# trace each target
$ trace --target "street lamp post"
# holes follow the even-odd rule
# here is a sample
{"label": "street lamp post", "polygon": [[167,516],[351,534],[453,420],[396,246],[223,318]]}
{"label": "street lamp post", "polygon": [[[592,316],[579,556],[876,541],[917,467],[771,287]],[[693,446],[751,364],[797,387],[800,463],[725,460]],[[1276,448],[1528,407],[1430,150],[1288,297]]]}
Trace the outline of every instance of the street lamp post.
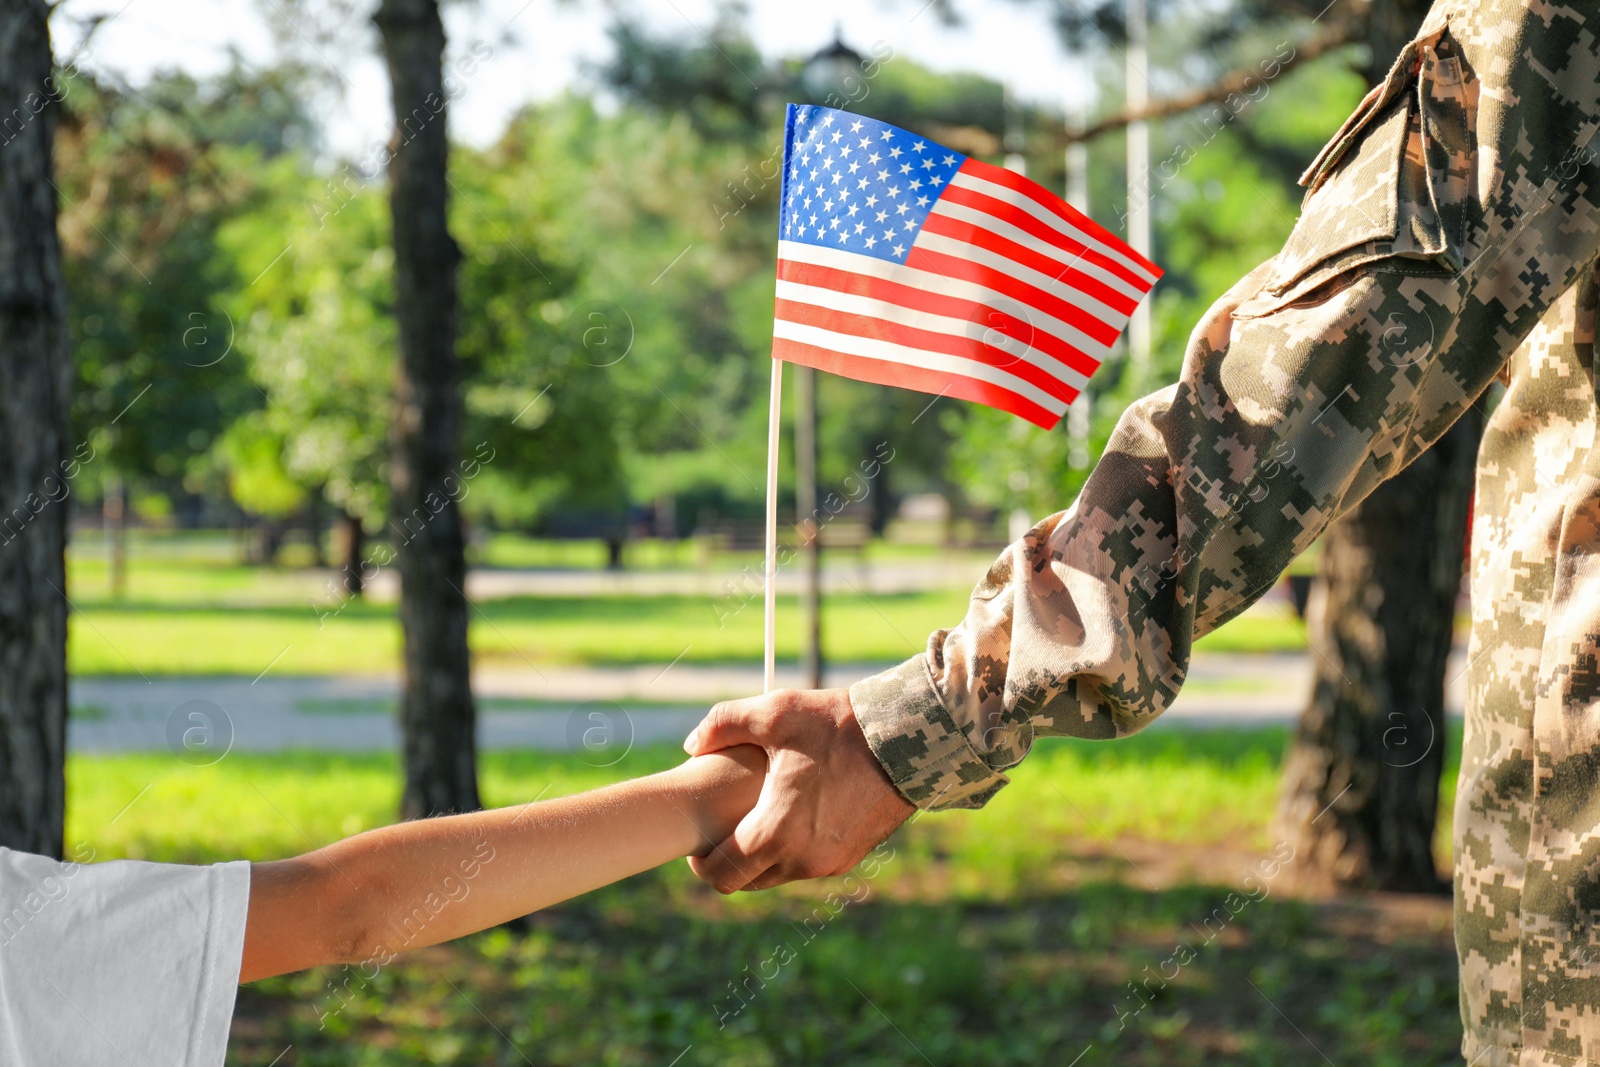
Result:
{"label": "street lamp post", "polygon": [[[1150,183],[1149,179],[1150,137],[1148,121],[1140,119],[1127,124],[1127,241],[1134,250],[1147,258],[1151,252]],[[1142,111],[1148,102],[1148,16],[1146,0],[1125,0],[1128,40],[1125,71],[1125,105],[1132,113]],[[1142,301],[1134,311],[1129,321],[1128,340],[1131,373],[1137,387],[1143,388],[1150,358],[1151,340],[1151,318],[1149,301]]]}
{"label": "street lamp post", "polygon": [[810,102],[838,108],[845,102],[853,102],[852,90],[862,81],[865,60],[862,55],[844,43],[842,37],[842,28],[836,24],[834,40],[809,58],[802,67],[800,79],[802,89]]}
{"label": "street lamp post", "polygon": [[[1066,150],[1066,199],[1070,205],[1086,216],[1090,214],[1088,163],[1088,147],[1080,136],[1087,122],[1086,105],[1080,100],[1068,105],[1067,128],[1073,137]],[[1087,471],[1090,465],[1089,444],[1092,404],[1091,386],[1087,383],[1083,390],[1070,406],[1068,412],[1069,468],[1075,472]]]}
{"label": "street lamp post", "polygon": [[[821,644],[821,529],[817,515],[817,445],[816,374],[812,368],[795,364],[795,441],[797,533],[802,553],[802,684],[811,689],[822,688],[824,667]],[[842,29],[836,27],[835,40],[808,59],[802,69],[799,87],[809,101],[835,107],[854,99],[853,94],[862,79],[863,57],[842,41]]]}
{"label": "street lamp post", "polygon": [[798,519],[796,528],[803,555],[801,610],[802,618],[802,681],[806,688],[822,689],[823,663],[821,645],[821,530],[818,518],[816,483],[816,443],[815,371],[809,367],[796,365],[796,496]]}

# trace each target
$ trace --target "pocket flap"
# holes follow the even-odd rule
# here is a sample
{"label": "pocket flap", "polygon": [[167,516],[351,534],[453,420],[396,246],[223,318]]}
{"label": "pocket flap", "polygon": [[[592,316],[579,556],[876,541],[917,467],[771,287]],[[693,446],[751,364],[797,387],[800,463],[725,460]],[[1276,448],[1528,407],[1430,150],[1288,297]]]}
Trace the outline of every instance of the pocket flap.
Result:
{"label": "pocket flap", "polygon": [[1337,132],[1319,152],[1298,180],[1298,184],[1314,192],[1324,178],[1337,164],[1375,115],[1394,99],[1409,89],[1414,80],[1419,58],[1441,35],[1442,31],[1436,30],[1410,42],[1403,48],[1383,80],[1369,91]]}
{"label": "pocket flap", "polygon": [[1343,145],[1329,173],[1325,173],[1306,200],[1304,209],[1280,255],[1267,287],[1275,296],[1288,292],[1313,266],[1358,246],[1376,242],[1393,242],[1398,228],[1401,161],[1407,142],[1411,118],[1409,100],[1404,98],[1371,121],[1351,145]]}

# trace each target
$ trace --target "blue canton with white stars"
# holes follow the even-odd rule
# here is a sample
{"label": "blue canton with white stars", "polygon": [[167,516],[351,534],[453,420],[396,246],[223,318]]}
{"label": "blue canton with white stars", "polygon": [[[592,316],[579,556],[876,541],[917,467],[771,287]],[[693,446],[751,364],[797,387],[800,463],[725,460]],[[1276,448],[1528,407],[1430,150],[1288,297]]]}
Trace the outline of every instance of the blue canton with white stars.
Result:
{"label": "blue canton with white stars", "polygon": [[783,197],[779,231],[782,239],[850,251],[890,262],[903,262],[938,198],[967,157],[938,144],[882,122],[833,108],[790,105],[788,110]]}

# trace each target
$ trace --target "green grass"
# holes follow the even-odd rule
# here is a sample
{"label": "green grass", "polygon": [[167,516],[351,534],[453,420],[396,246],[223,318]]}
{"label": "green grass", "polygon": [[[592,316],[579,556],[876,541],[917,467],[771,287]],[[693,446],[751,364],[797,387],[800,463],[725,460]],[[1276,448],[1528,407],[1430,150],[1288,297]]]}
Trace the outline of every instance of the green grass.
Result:
{"label": "green grass", "polygon": [[[1281,729],[1200,731],[1160,727],[1113,744],[1045,738],[1004,791],[980,813],[932,814],[920,824],[985,878],[996,877],[998,858],[1013,866],[1037,845],[1062,836],[1132,836],[1151,841],[1266,844],[1263,813],[1270,809],[1286,733]],[[201,863],[240,854],[259,859],[288,855],[390,821],[398,805],[398,770],[395,755],[300,752],[269,755],[234,753],[210,767],[188,767],[163,754],[76,755],[69,760],[69,841],[89,841],[105,858],[122,857]],[[573,755],[538,752],[487,752],[480,759],[483,794],[488,805],[518,803],[542,792],[554,797],[662,769],[682,759],[676,748],[639,748],[614,767],[595,769]],[[1026,821],[1028,833],[1001,829]]]}
{"label": "green grass", "polygon": [[[291,541],[277,567],[251,567],[242,565],[243,541],[226,531],[202,531],[138,529],[129,531],[130,582],[134,595],[203,593],[298,598],[306,585],[319,590],[325,577],[309,568],[310,546],[302,540]],[[492,533],[467,551],[470,565],[499,569],[548,569],[601,571],[609,561],[604,543],[597,540],[545,540],[507,533]],[[698,570],[731,574],[747,568],[759,573],[763,557],[760,551],[716,549],[702,539],[686,539],[674,542],[652,540],[629,542],[624,549],[627,571]],[[838,559],[875,563],[934,561],[957,561],[971,566],[975,579],[994,558],[993,549],[948,548],[929,544],[909,544],[877,539],[860,549],[836,549]],[[109,569],[105,539],[95,531],[75,532],[68,550],[74,583],[97,594],[109,589]],[[332,545],[324,545],[326,555],[332,559]]]}
{"label": "green grass", "polygon": [[[530,922],[404,957],[369,980],[332,968],[260,983],[242,990],[230,1064],[260,1066],[293,1044],[296,1065],[507,1064],[693,1064],[912,1064],[1047,1064],[1087,1064],[1320,1063],[1308,1040],[1337,1063],[1404,1065],[1449,1062],[1459,1036],[1448,933],[1393,929],[1381,921],[1348,922],[1271,884],[1209,945],[1198,928],[1244,881],[1272,841],[1268,826],[1286,734],[1281,730],[1198,731],[1158,728],[1118,744],[1045,741],[985,810],[928,815],[892,837],[877,873],[719,899],[677,863],[532,917]],[[187,768],[164,756],[75,756],[69,761],[69,853],[191,862],[284,856],[390,820],[399,796],[392,755],[234,754],[210,768]],[[671,765],[678,753],[653,747],[599,771],[566,754],[490,753],[482,758],[483,793],[492,805],[563,794]],[[1157,968],[1181,942],[1197,949],[1196,959],[1149,1006],[1117,1023],[1132,1006],[1126,984]],[[736,1014],[730,986],[760,972],[769,976]],[[829,894],[856,898],[829,918]],[[771,976],[779,945],[794,956]],[[1251,983],[1294,1020],[1288,1025]]]}
{"label": "green grass", "polygon": [[[352,603],[335,616],[321,618],[308,606],[195,606],[133,601],[123,604],[81,600],[70,622],[69,665],[76,674],[258,674],[271,663],[276,674],[372,673],[398,670],[400,635],[392,606]],[[481,602],[473,612],[470,639],[479,665],[518,668],[547,663],[624,665],[667,662],[706,663],[758,662],[761,654],[761,603],[738,605],[738,613],[719,618],[711,598],[682,596],[515,597]],[[924,646],[927,633],[942,621],[961,617],[966,594],[951,591],[893,596],[831,596],[824,610],[827,655],[839,662],[885,661],[903,658]],[[779,655],[793,660],[799,648],[798,605],[794,598],[783,598]]]}
{"label": "green grass", "polygon": [[[69,620],[69,667],[77,675],[256,675],[269,667],[279,676],[394,672],[399,665],[400,633],[392,606],[352,603],[335,616],[321,617],[308,606],[185,606],[156,602],[83,600]],[[469,638],[478,665],[518,669],[542,664],[625,665],[679,662],[694,664],[758,663],[761,655],[760,602],[720,620],[709,597],[514,597],[480,602],[473,611]],[[823,609],[824,653],[832,663],[896,662],[924,648],[928,632],[959,621],[968,605],[965,592],[953,590],[910,594],[829,596]],[[1196,644],[1199,649],[1214,652],[1293,652],[1304,647],[1303,625],[1267,615],[1246,614]],[[800,647],[798,602],[783,596],[779,606],[778,656],[792,663]]]}
{"label": "green grass", "polygon": [[[296,711],[303,714],[326,715],[397,714],[397,700],[370,698],[296,699],[294,706]],[[575,702],[571,700],[548,700],[514,697],[480,697],[474,698],[478,712],[572,712]],[[647,715],[661,711],[704,710],[705,704],[678,703],[674,704],[628,698],[604,701],[608,706]]]}
{"label": "green grass", "polygon": [[[69,583],[75,609],[70,622],[69,668],[78,675],[257,675],[269,667],[277,674],[387,673],[397,670],[401,639],[392,604],[342,600],[330,590],[326,571],[240,566],[233,542],[220,535],[144,535],[134,545],[125,599],[110,599],[104,553],[95,543],[76,543],[70,558]],[[473,612],[470,637],[477,660],[483,666],[521,668],[539,664],[626,665],[673,662],[705,664],[758,662],[761,654],[761,600],[755,583],[734,584],[721,596],[520,596],[482,601]],[[929,631],[958,622],[967,610],[967,589],[945,589],[906,595],[830,595],[824,603],[825,655],[834,662],[895,662],[923,648]],[[1257,607],[1197,644],[1209,651],[1290,651],[1304,648],[1303,627],[1278,607]],[[527,565],[599,566],[597,544],[544,542],[498,536],[490,540],[490,556]],[[779,656],[790,662],[799,654],[800,620],[794,597],[780,603]],[[909,558],[933,552],[916,546],[884,546],[882,554]],[[645,545],[640,554],[677,552],[675,546]],[[983,567],[974,557],[973,575]]]}
{"label": "green grass", "polygon": [[[1027,761],[1011,773],[1012,783],[980,812],[938,813],[919,820],[919,829],[946,855],[985,880],[1026,878],[1034,861],[1046,862],[1059,840],[1133,838],[1149,842],[1265,848],[1287,733],[1284,728],[1194,729],[1159,724],[1139,735],[1111,743],[1043,738]],[[69,841],[86,841],[107,857],[202,863],[225,857],[276,858],[389,822],[398,806],[399,772],[395,755],[302,752],[266,755],[235,753],[208,767],[188,767],[163,754],[74,755],[69,761]],[[555,797],[663,769],[682,758],[677,748],[659,746],[636,749],[614,766],[597,770],[571,754],[491,751],[479,757],[483,796],[490,806],[517,803],[542,793]],[[1447,851],[1460,728],[1451,727],[1441,811],[1440,844]]]}

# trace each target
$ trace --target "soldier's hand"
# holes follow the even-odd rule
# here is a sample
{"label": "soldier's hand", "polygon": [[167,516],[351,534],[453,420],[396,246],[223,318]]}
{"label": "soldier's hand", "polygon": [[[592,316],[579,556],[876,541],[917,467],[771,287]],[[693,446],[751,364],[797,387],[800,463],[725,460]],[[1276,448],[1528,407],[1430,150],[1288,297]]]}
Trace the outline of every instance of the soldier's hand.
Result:
{"label": "soldier's hand", "polygon": [[865,740],[845,689],[811,691],[783,690],[764,696],[715,705],[683,745],[690,754],[698,755],[740,744],[755,744],[767,752],[768,771],[758,802],[730,836],[704,857],[688,860],[695,874],[723,893],[770,888],[794,880],[846,873],[916,810],[895,788]]}

